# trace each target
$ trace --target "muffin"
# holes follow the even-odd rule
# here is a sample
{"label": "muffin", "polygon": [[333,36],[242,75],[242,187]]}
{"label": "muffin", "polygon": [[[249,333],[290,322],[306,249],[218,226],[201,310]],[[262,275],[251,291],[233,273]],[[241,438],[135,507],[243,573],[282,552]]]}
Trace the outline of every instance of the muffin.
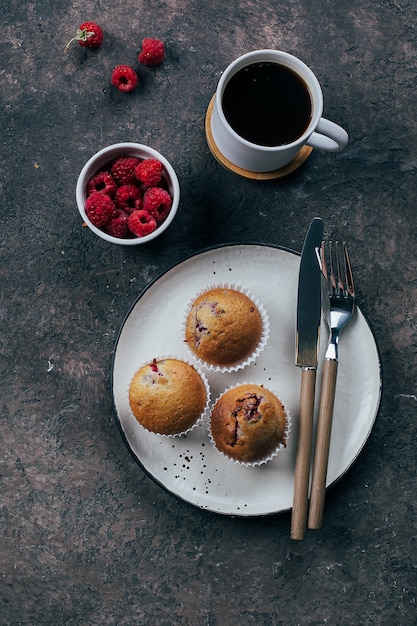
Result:
{"label": "muffin", "polygon": [[129,393],[129,403],[134,416],[141,425],[149,431],[164,435],[176,435],[185,433],[193,427],[203,415],[209,400],[209,392],[207,383],[203,376],[190,364],[182,360],[173,358],[164,358],[159,360],[155,359],[140,368],[134,376],[130,384]]}
{"label": "muffin", "polygon": [[287,437],[289,430],[289,418],[281,401],[270,391],[260,385],[249,383],[245,383],[225,391],[218,399],[213,408],[210,423],[211,438],[215,446],[221,453],[234,460],[242,463],[257,464],[268,461],[280,449],[286,446]]}
{"label": "muffin", "polygon": [[268,325],[265,312],[261,313],[260,308],[248,295],[236,289],[227,287],[213,287],[203,292],[192,302],[186,318],[185,327],[185,340],[192,353],[205,364],[220,368],[230,368],[244,362],[251,357],[256,357],[255,351],[257,348],[261,349],[266,338]]}

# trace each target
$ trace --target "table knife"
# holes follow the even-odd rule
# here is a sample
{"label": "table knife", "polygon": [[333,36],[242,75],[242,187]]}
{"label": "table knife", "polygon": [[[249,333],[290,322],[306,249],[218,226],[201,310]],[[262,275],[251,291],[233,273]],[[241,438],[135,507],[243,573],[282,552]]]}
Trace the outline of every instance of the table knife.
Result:
{"label": "table knife", "polygon": [[312,444],[315,390],[318,355],[321,313],[321,295],[322,287],[321,282],[320,249],[323,238],[323,221],[319,218],[315,218],[311,223],[306,236],[302,250],[300,264],[298,286],[296,343],[296,365],[301,368],[301,375],[298,442],[295,465],[293,502],[291,524],[291,538],[297,540],[304,539],[307,519],[309,482]]}

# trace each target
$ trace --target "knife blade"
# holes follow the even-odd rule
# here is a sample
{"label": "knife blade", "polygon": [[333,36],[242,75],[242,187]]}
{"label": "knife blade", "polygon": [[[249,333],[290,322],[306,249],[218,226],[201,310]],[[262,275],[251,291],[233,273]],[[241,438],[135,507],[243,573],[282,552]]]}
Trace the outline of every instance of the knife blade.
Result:
{"label": "knife blade", "polygon": [[295,465],[293,502],[291,524],[291,538],[297,540],[304,540],[307,520],[308,496],[312,440],[316,375],[317,371],[321,312],[321,282],[320,249],[323,238],[323,221],[319,218],[314,218],[309,227],[302,250],[300,264],[298,285],[296,344],[296,365],[301,368],[298,444]]}

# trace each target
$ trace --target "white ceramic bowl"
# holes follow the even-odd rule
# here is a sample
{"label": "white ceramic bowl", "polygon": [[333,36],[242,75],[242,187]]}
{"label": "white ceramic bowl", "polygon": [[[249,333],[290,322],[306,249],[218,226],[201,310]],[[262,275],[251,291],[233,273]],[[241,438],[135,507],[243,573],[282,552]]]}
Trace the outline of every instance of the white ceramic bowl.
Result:
{"label": "white ceramic bowl", "polygon": [[[111,145],[102,149],[91,157],[84,166],[79,176],[76,187],[76,199],[79,212],[84,222],[96,235],[109,242],[121,245],[129,246],[143,244],[155,239],[167,229],[175,217],[179,205],[180,191],[178,178],[171,164],[157,151],[147,146],[136,143],[125,142]],[[164,222],[148,235],[142,237],[120,238],[112,236],[95,226],[88,218],[85,211],[85,203],[87,196],[86,186],[91,177],[96,174],[117,158],[124,155],[134,156],[142,159],[153,158],[158,159],[163,165],[163,175],[166,181],[172,200],[172,205],[169,213]]]}

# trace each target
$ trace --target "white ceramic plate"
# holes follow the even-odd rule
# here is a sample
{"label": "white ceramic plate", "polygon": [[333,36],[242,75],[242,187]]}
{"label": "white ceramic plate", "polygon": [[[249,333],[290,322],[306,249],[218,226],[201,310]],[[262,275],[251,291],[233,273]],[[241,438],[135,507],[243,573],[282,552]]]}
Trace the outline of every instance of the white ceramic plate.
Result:
{"label": "white ceramic plate", "polygon": [[[295,327],[299,255],[289,250],[264,245],[236,244],[203,251],[172,267],[142,292],[127,315],[118,337],[113,363],[113,394],[119,427],[129,449],[142,468],[159,484],[176,496],[198,507],[222,514],[238,516],[257,516],[277,513],[290,509],[292,505],[300,381],[300,369],[295,366]],[[222,457],[211,445],[204,424],[183,438],[167,438],[149,433],[138,424],[130,411],[128,400],[129,382],[139,366],[155,357],[168,355],[190,358],[182,336],[184,313],[190,300],[202,289],[215,283],[236,285],[248,289],[264,304],[270,320],[270,336],[266,347],[254,364],[245,369],[229,374],[207,372],[213,400],[229,385],[247,381],[261,383],[275,391],[287,407],[292,417],[292,427],[287,448],[266,465],[252,468],[241,467]],[[372,429],[379,406],[381,390],[381,372],[378,351],[373,335],[361,311],[357,310],[355,317],[344,331],[340,343],[340,355],[327,485],[332,484],[346,472],[358,456]],[[328,333],[323,322],[320,352],[324,356]],[[320,366],[317,377],[318,391],[321,379]]]}

